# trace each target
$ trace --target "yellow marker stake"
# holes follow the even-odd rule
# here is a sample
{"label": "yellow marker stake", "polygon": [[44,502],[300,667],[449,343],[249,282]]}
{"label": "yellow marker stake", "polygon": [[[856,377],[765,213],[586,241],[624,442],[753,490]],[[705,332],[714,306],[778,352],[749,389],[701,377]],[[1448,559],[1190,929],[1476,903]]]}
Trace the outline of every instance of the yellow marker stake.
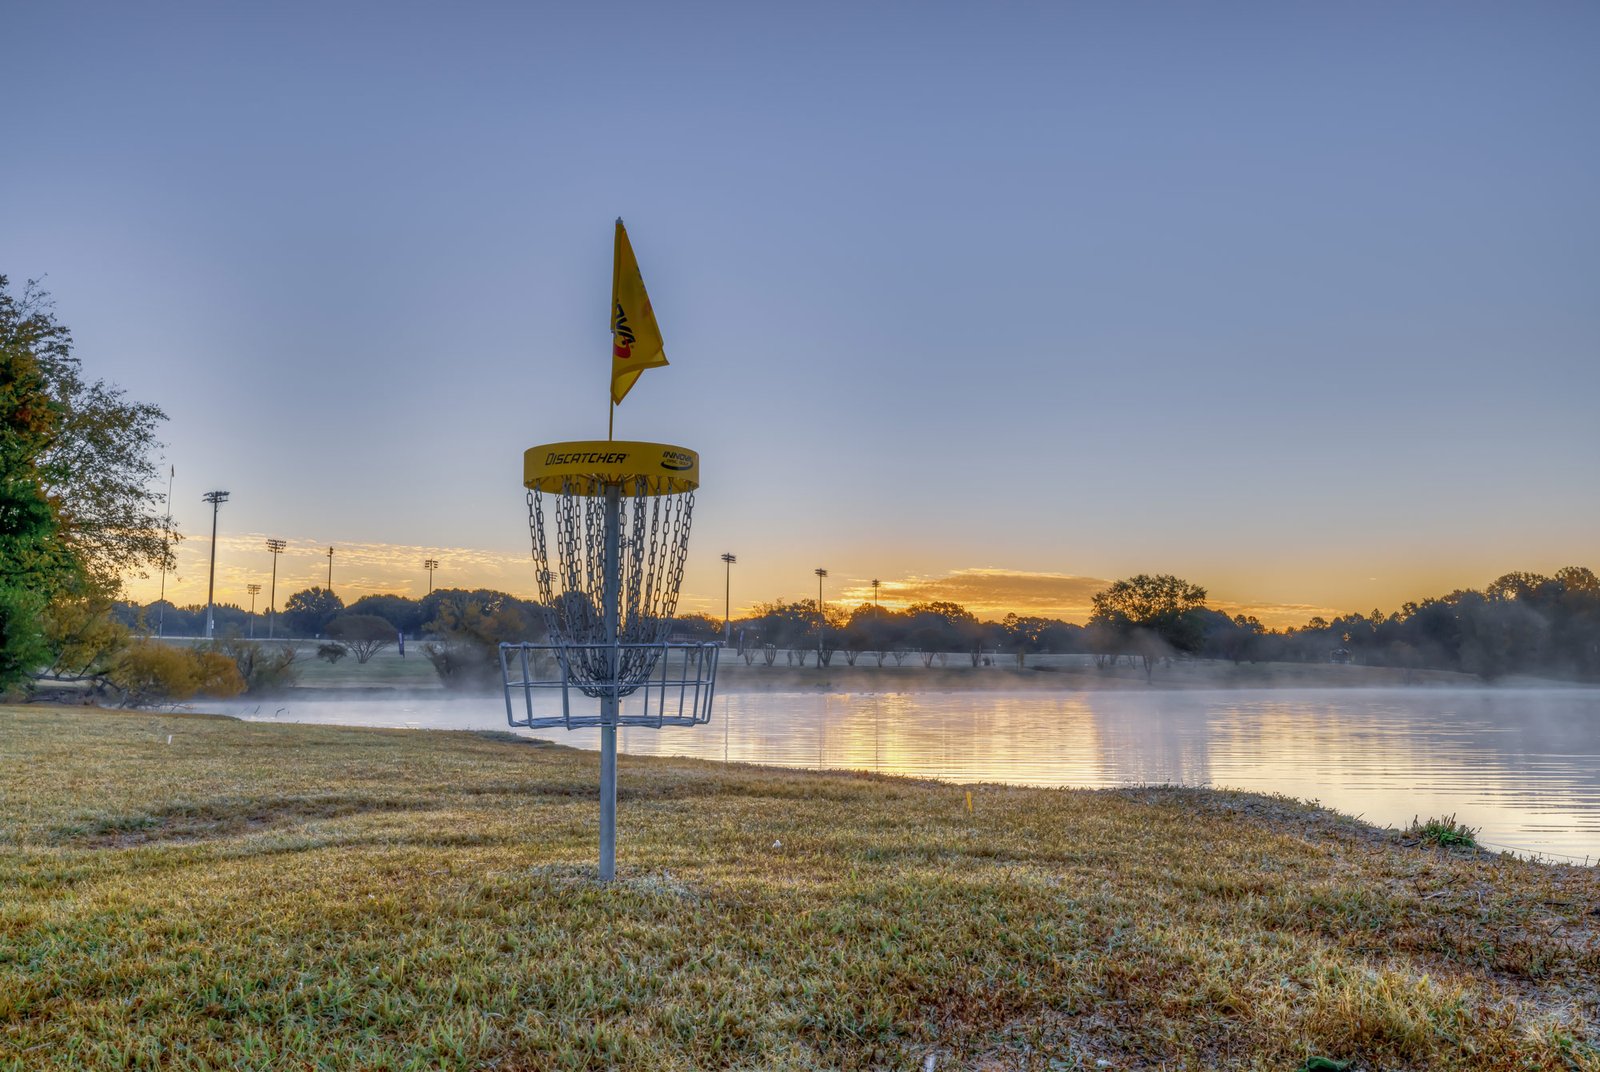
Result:
{"label": "yellow marker stake", "polygon": [[965,795],[966,799],[966,806],[969,814],[973,814],[973,800],[971,791],[967,791]]}

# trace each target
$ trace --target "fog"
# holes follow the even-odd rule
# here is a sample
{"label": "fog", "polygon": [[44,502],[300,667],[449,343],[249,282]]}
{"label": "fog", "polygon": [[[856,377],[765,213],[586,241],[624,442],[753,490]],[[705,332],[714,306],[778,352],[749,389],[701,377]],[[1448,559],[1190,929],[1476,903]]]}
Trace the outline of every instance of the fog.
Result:
{"label": "fog", "polygon": [[[1092,787],[1169,783],[1236,788],[1313,800],[1385,827],[1452,813],[1492,846],[1582,861],[1600,859],[1600,688],[1261,688],[1084,691],[722,692],[710,725],[691,729],[622,729],[618,739],[624,754],[675,755],[810,768],[847,768],[954,781]],[[209,705],[248,719],[442,730],[506,730],[505,705],[500,695],[463,696],[422,692],[381,699],[322,699]],[[596,731],[542,730],[527,734],[582,748],[596,748]]]}

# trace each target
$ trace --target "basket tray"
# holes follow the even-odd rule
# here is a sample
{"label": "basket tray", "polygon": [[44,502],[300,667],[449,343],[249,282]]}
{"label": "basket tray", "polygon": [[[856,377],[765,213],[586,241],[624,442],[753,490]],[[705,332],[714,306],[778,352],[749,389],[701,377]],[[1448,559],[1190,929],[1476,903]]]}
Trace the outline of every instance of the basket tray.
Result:
{"label": "basket tray", "polygon": [[[710,722],[720,644],[674,642],[599,644],[499,644],[508,723],[512,727],[577,729],[610,725],[650,727],[701,725]],[[574,663],[591,662],[613,652],[612,666],[649,664],[649,674],[637,680],[579,682],[570,670]],[[616,698],[616,714],[608,718],[604,712],[604,698]]]}

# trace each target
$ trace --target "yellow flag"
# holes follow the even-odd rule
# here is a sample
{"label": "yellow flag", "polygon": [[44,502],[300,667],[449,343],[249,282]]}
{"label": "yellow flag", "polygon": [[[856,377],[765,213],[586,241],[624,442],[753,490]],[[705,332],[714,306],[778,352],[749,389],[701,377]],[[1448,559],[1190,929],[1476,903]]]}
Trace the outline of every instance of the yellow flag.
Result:
{"label": "yellow flag", "polygon": [[644,369],[668,365],[663,342],[623,223],[620,218],[616,221],[612,308],[613,355],[611,396],[613,404],[621,402]]}

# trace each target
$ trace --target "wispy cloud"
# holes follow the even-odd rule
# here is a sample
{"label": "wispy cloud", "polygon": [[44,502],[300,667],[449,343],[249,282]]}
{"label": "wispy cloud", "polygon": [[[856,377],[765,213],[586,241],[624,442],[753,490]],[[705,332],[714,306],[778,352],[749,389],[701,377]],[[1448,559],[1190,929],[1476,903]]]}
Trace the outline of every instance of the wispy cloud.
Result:
{"label": "wispy cloud", "polygon": [[[436,587],[491,588],[529,596],[534,583],[528,555],[459,547],[432,547],[368,542],[334,544],[333,588],[347,603],[368,594],[393,593],[418,597],[427,592],[428,576],[422,564],[429,557],[441,563],[433,578]],[[266,608],[273,560],[266,546],[267,533],[221,536],[217,541],[216,601],[249,606],[248,583],[263,585],[257,608]],[[290,538],[277,564],[278,603],[292,592],[328,583],[328,545]],[[178,546],[178,571],[167,574],[166,597],[179,605],[206,601],[210,551],[209,540],[191,539]],[[154,600],[160,592],[160,577],[128,580],[127,596],[140,601]]]}
{"label": "wispy cloud", "polygon": [[[433,547],[369,542],[334,545],[333,589],[348,603],[368,594],[391,593],[419,597],[427,592],[428,576],[421,563],[429,557],[442,563],[434,578],[437,587],[492,588],[528,598],[535,594],[531,561],[527,553],[509,553],[462,547]],[[1111,583],[1102,577],[970,566],[943,574],[883,578],[877,597],[883,606],[898,610],[918,602],[947,601],[960,604],[981,618],[998,619],[1009,613],[1056,618],[1081,624],[1092,614],[1092,597]],[[266,550],[266,534],[246,533],[218,538],[216,601],[250,606],[247,584],[262,584],[256,609],[267,609],[273,556]],[[328,545],[292,538],[278,561],[277,605],[295,591],[327,583]],[[167,577],[166,597],[180,605],[205,602],[210,549],[205,539],[190,539],[178,547],[179,569]],[[1209,605],[1228,614],[1253,615],[1271,628],[1302,625],[1313,616],[1335,617],[1340,609],[1311,604],[1251,602],[1213,598]],[[853,606],[873,599],[870,582],[857,578],[828,594],[829,601]],[[720,616],[721,594],[684,592],[679,612],[697,611]],[[161,588],[158,576],[128,581],[127,596],[144,603],[156,599]]]}
{"label": "wispy cloud", "polygon": [[[1092,596],[1109,585],[1104,579],[1078,575],[978,567],[957,570],[940,576],[918,576],[883,580],[879,593],[880,604],[897,609],[919,602],[944,601],[959,603],[980,617],[1000,617],[1010,612],[1083,621],[1092,609]],[[870,583],[846,587],[841,596],[850,603],[868,602],[874,597]]]}
{"label": "wispy cloud", "polygon": [[[999,618],[1008,613],[1056,618],[1079,623],[1087,621],[1093,610],[1093,596],[1110,585],[1107,579],[1071,574],[973,567],[937,576],[918,576],[882,581],[878,596],[881,604],[897,610],[918,602],[945,601],[959,603],[981,618]],[[1211,599],[1208,605],[1231,616],[1242,614],[1255,617],[1270,628],[1301,626],[1313,616],[1334,617],[1340,610],[1315,604],[1255,602]],[[871,584],[856,584],[844,587],[840,597],[851,605],[872,600]]]}

